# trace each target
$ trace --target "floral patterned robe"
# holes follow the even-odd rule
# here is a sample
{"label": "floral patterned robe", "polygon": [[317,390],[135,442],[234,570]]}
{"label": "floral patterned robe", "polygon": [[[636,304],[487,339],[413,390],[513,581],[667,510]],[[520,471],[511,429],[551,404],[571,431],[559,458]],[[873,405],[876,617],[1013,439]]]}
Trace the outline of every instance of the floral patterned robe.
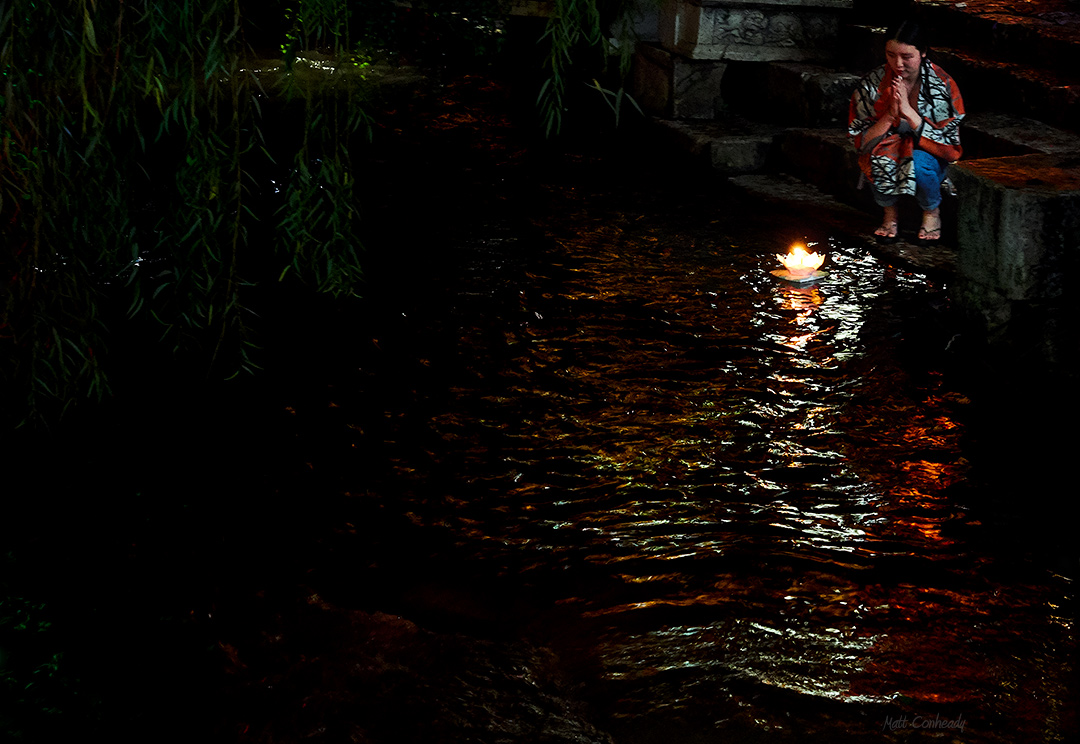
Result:
{"label": "floral patterned robe", "polygon": [[[863,142],[863,134],[888,109],[890,102],[887,93],[895,76],[884,65],[864,77],[854,92],[850,102],[848,131],[859,153],[859,163],[862,173],[880,193],[896,195],[915,195],[915,183],[912,154],[917,137],[905,135],[893,127],[876,143]],[[947,146],[960,147],[959,127],[965,112],[960,92],[952,78],[938,66],[928,61],[921,66],[920,87],[916,109],[926,122],[921,129],[921,137]]]}

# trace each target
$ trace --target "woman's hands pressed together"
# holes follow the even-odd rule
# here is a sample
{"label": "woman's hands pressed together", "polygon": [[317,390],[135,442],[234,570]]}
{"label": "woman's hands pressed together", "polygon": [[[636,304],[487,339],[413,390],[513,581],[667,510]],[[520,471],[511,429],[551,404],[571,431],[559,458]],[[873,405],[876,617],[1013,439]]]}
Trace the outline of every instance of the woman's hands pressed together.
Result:
{"label": "woman's hands pressed together", "polygon": [[917,130],[922,123],[922,118],[912,103],[911,99],[915,90],[914,84],[902,77],[896,77],[893,83],[892,98],[890,110],[894,113],[896,126],[902,120],[906,120],[913,130]]}

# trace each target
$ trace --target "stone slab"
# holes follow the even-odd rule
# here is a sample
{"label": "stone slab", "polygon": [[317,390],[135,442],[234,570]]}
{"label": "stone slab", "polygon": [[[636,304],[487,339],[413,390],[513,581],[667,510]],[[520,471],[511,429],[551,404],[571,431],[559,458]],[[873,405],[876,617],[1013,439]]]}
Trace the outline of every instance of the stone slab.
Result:
{"label": "stone slab", "polygon": [[965,3],[959,8],[950,0],[920,0],[919,14],[934,29],[938,38],[962,39],[966,47],[982,50],[992,58],[1022,62],[1030,67],[1037,66],[1061,70],[1080,70],[1080,3],[1065,4],[1066,0],[1026,0],[1022,3],[1005,0],[974,0]]}
{"label": "stone slab", "polygon": [[632,70],[632,92],[641,107],[649,114],[678,119],[714,119],[723,109],[722,95],[722,82],[727,65],[723,62],[710,60],[690,60],[653,44],[641,43],[637,47]]}
{"label": "stone slab", "polygon": [[858,75],[810,63],[798,62],[768,62],[764,63],[731,63],[723,82],[723,99],[729,105],[751,113],[756,117],[791,127],[811,127],[834,126],[839,129],[845,128],[851,94],[860,79]]}
{"label": "stone slab", "polygon": [[668,0],[661,11],[659,39],[665,47],[692,59],[751,61],[788,60],[792,61],[827,60],[836,56],[841,14],[853,7],[852,0]]}
{"label": "stone slab", "polygon": [[1022,156],[982,159],[959,163],[957,167],[985,180],[992,188],[1017,192],[1018,196],[1037,200],[1041,198],[1073,198],[1080,195],[1080,155],[1040,154]]}
{"label": "stone slab", "polygon": [[967,116],[963,122],[961,132],[965,160],[1040,153],[1049,154],[1080,153],[1080,136],[1029,118],[998,112],[983,112]]}
{"label": "stone slab", "polygon": [[774,144],[779,129],[749,122],[735,117],[725,117],[719,121],[694,121],[658,120],[660,128],[674,145],[722,175],[753,173],[763,170],[773,154]]}
{"label": "stone slab", "polygon": [[741,137],[733,136],[712,139],[709,149],[709,162],[713,169],[723,174],[759,172],[766,167],[773,148],[773,138],[766,135],[749,135]]}
{"label": "stone slab", "polygon": [[647,43],[639,43],[636,49],[631,68],[631,93],[644,112],[652,116],[665,117],[672,117],[671,105],[673,90],[673,61],[670,53]]}
{"label": "stone slab", "polygon": [[960,246],[959,279],[955,298],[961,311],[977,325],[992,347],[1001,348],[1011,355],[1022,354],[1040,363],[1061,366],[1063,358],[1075,352],[1073,315],[1080,293],[1075,278],[1080,267],[1080,157],[1045,153],[961,162],[950,171],[959,193],[958,238]]}
{"label": "stone slab", "polygon": [[[877,243],[869,233],[878,221],[872,220],[862,211],[839,201],[811,185],[790,176],[779,174],[749,174],[730,177],[729,182],[744,191],[771,202],[782,203],[804,215],[809,220],[832,227],[860,241],[864,248],[889,264],[940,278],[950,278],[955,273],[957,259],[955,249],[945,245],[916,245],[902,240],[889,244]],[[860,226],[866,228],[866,233],[859,233]]]}
{"label": "stone slab", "polygon": [[845,131],[838,129],[802,129],[794,128],[786,130],[778,139],[782,167],[785,171],[843,200],[870,208],[869,191],[858,191],[859,173],[857,155]]}
{"label": "stone slab", "polygon": [[744,191],[771,202],[785,204],[802,213],[832,225],[843,225],[846,233],[850,231],[852,225],[861,222],[868,222],[868,218],[862,211],[843,203],[812,185],[790,175],[779,173],[757,173],[732,176],[729,180],[732,184]]}
{"label": "stone slab", "polygon": [[965,50],[938,48],[933,51],[933,59],[952,75],[960,88],[968,111],[996,110],[1032,118],[1069,129],[1080,129],[1080,79],[1074,75],[1065,75],[1059,70],[1033,68],[1029,65],[991,59]]}

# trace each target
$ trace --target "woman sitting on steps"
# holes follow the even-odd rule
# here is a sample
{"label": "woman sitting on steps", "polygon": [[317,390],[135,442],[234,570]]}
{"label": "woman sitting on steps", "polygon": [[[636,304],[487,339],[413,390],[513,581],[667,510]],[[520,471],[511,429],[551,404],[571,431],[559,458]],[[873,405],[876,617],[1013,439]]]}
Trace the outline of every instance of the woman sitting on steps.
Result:
{"label": "woman sitting on steps", "polygon": [[919,26],[915,22],[907,21],[889,30],[885,47],[886,64],[867,74],[860,82],[851,98],[848,131],[859,154],[860,169],[871,186],[876,204],[884,208],[884,220],[874,234],[887,241],[895,240],[898,234],[897,203],[900,195],[914,195],[923,212],[918,238],[922,241],[937,241],[941,234],[941,186],[949,163],[958,160],[962,153],[958,129],[965,112],[959,89],[949,75],[927,59],[928,45]]}

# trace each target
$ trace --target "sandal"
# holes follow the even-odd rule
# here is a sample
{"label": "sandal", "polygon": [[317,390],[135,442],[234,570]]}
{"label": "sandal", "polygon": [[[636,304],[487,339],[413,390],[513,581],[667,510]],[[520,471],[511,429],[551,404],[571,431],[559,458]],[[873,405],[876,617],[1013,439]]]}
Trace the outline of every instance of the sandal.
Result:
{"label": "sandal", "polygon": [[898,223],[895,221],[890,221],[886,220],[873,233],[879,242],[889,243],[894,242],[898,239]]}
{"label": "sandal", "polygon": [[[923,216],[923,222],[918,233],[918,240],[923,243],[936,242],[940,240],[941,234],[941,222],[939,209],[932,212],[925,212]],[[937,226],[930,227],[935,221]]]}

